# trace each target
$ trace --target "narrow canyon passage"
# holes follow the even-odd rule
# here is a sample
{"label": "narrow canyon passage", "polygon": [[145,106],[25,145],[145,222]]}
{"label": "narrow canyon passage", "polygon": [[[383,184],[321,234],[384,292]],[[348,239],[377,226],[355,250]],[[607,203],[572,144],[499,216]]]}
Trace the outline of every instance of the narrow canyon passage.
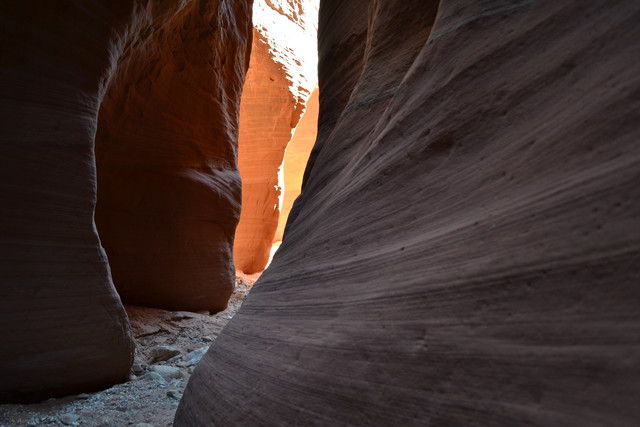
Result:
{"label": "narrow canyon passage", "polygon": [[0,427],[18,425],[251,426],[256,425],[441,426],[636,426],[640,417],[640,193],[640,25],[640,3],[633,0],[520,0],[180,0],[36,0],[0,4],[0,393]]}
{"label": "narrow canyon passage", "polygon": [[[230,253],[233,246],[235,269],[246,274],[258,273],[266,267],[275,240],[280,241],[289,209],[300,191],[302,175],[316,135],[317,117],[317,23],[318,1],[282,2],[283,10],[265,1],[255,1],[253,9],[253,38],[250,58],[239,110],[238,140],[220,151],[219,133],[210,121],[217,107],[203,99],[194,107],[194,92],[205,98],[207,91],[217,91],[215,84],[187,53],[175,54],[181,43],[190,42],[175,34],[175,27],[183,25],[180,20],[174,20],[151,33],[142,46],[132,47],[136,39],[124,46],[100,109],[96,136],[97,192],[96,225],[108,258],[114,283],[124,304],[178,309],[221,311],[230,295],[233,264]],[[242,207],[237,228],[239,183],[236,162],[242,183]],[[195,43],[193,55],[209,46]],[[306,107],[314,91],[311,109]],[[199,28],[190,36],[195,40]]]}
{"label": "narrow canyon passage", "polygon": [[[308,103],[317,83],[317,27],[318,1],[306,0],[295,2],[282,2],[275,9],[273,3],[260,1],[254,3],[254,28],[251,60],[247,74],[240,106],[240,122],[238,146],[238,167],[243,181],[242,210],[235,237],[234,260],[237,270],[250,274],[264,270],[267,264],[280,221],[286,220],[289,211],[283,205],[284,199],[296,198],[295,189],[304,171],[316,134],[318,108],[308,108]],[[290,152],[289,163],[300,162],[299,166],[286,169],[285,154]]]}

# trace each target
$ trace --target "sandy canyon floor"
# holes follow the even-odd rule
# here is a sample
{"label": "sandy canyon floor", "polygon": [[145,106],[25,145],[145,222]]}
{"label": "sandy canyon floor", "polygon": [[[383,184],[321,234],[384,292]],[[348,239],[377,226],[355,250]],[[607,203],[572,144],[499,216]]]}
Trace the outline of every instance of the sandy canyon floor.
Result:
{"label": "sandy canyon floor", "polygon": [[216,314],[169,311],[140,307],[126,307],[137,343],[134,365],[129,381],[98,392],[47,400],[41,403],[0,405],[0,427],[29,426],[119,426],[158,427],[171,426],[180,399],[194,367],[223,328],[237,311],[260,274],[246,275],[239,274],[236,279],[236,288],[225,311]]}

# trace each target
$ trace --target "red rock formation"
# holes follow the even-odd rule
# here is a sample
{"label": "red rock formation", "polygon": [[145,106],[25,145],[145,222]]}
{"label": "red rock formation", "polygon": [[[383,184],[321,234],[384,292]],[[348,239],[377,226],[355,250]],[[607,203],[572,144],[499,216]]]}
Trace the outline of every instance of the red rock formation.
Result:
{"label": "red rock formation", "polygon": [[[237,52],[245,50],[247,5],[211,1],[203,3],[191,2],[179,10],[140,12],[135,30],[137,34],[124,47],[101,109],[96,144],[98,175],[98,201],[96,220],[109,261],[116,286],[125,303],[174,309],[219,311],[224,309],[233,289],[235,274],[232,259],[234,231],[239,218],[241,185],[237,169],[237,119],[245,57]],[[217,29],[230,27],[232,22],[241,22],[239,28]],[[167,13],[175,14],[174,19],[166,20]]]}
{"label": "red rock formation", "polygon": [[[167,276],[166,282],[144,281],[149,302],[186,308],[220,308],[231,286],[226,280],[230,267],[214,258],[226,253],[230,258],[230,242],[237,213],[238,179],[233,167],[237,112],[250,32],[250,3],[224,0],[171,2],[115,0],[66,1],[5,2],[0,8],[0,107],[0,200],[0,400],[28,399],[95,389],[126,379],[133,357],[133,343],[126,315],[112,284],[109,267],[93,221],[96,201],[96,172],[93,146],[97,126],[102,137],[100,178],[101,193],[105,198],[100,217],[115,259],[114,275],[124,277],[130,264],[145,268],[154,254],[155,277]],[[167,244],[196,259],[222,267],[223,272],[178,273],[179,269],[194,267],[180,254],[168,255]],[[147,223],[117,211],[128,230],[109,225],[109,209],[129,210],[149,216]],[[181,287],[181,292],[172,292],[173,302],[159,296],[172,286]],[[105,90],[109,94],[98,125],[98,113]],[[181,204],[189,197],[199,199],[190,201],[188,215]],[[144,254],[140,235],[149,237]],[[158,226],[154,233],[147,227],[150,222]],[[142,258],[122,260],[122,255]]]}
{"label": "red rock formation", "polygon": [[317,80],[316,65],[317,60],[315,23],[317,18],[317,0],[281,0],[275,1],[257,0],[254,6],[254,34],[250,68],[248,72],[241,103],[239,150],[239,169],[242,176],[242,213],[235,237],[234,260],[237,269],[249,274],[263,270],[269,259],[269,254],[280,215],[282,192],[281,168],[286,148],[305,108],[305,104]]}
{"label": "red rock formation", "polygon": [[294,202],[301,192],[302,180],[305,168],[317,134],[317,123],[319,107],[318,92],[317,87],[312,93],[306,104],[306,109],[304,114],[295,130],[294,136],[287,146],[283,166],[283,176],[284,182],[282,206],[278,222],[278,226],[274,237],[274,241],[281,241],[282,239],[287,219]]}
{"label": "red rock formation", "polygon": [[636,401],[640,390],[640,222],[640,113],[637,99],[640,92],[640,3],[634,1],[596,2],[425,0],[367,1],[323,0],[320,11],[320,132],[280,250],[244,304],[194,372],[178,410],[175,425],[594,425],[636,426],[640,411]]}

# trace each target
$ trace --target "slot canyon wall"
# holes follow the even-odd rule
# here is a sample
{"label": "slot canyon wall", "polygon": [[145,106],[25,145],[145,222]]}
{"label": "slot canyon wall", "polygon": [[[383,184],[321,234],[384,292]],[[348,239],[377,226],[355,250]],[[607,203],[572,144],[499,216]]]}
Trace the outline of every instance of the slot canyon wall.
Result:
{"label": "slot canyon wall", "polygon": [[509,425],[634,426],[640,418],[640,287],[640,103],[640,3],[632,0],[611,1],[395,0],[323,0],[320,6],[319,41],[320,118],[318,138],[306,170],[303,190],[291,213],[281,248],[242,306],[193,373],[177,413],[175,425]]}
{"label": "slot canyon wall", "polygon": [[287,147],[283,164],[284,178],[284,189],[278,224],[274,238],[274,242],[281,241],[283,236],[288,216],[295,200],[301,192],[302,182],[304,171],[317,136],[317,128],[319,109],[319,92],[316,87],[307,101],[305,112],[297,126],[293,137]]}
{"label": "slot canyon wall", "polygon": [[[32,2],[4,2],[0,7],[0,131],[0,342],[0,401],[39,398],[99,389],[127,378],[133,357],[133,340],[121,301],[113,286],[109,265],[94,223],[97,184],[101,198],[99,217],[115,278],[123,280],[119,290],[129,302],[186,309],[221,309],[233,287],[232,240],[239,214],[240,184],[235,164],[240,92],[248,64],[251,35],[251,1],[220,0],[167,2],[161,1],[107,0],[51,2],[45,0]],[[98,174],[93,144],[97,129],[98,137]]]}
{"label": "slot canyon wall", "polygon": [[235,236],[234,259],[236,268],[244,273],[251,274],[263,270],[267,263],[281,213],[283,190],[282,166],[286,148],[306,108],[306,104],[317,82],[317,24],[318,0],[256,0],[254,6],[254,26],[252,56],[241,100],[238,168],[242,176],[242,212]]}
{"label": "slot canyon wall", "polygon": [[194,1],[174,11],[163,3],[149,3],[149,12],[139,12],[133,32],[137,34],[124,46],[100,109],[96,142],[98,185],[96,221],[102,242],[107,254],[116,287],[125,304],[150,306],[171,309],[220,311],[224,309],[233,289],[235,274],[232,259],[234,232],[239,219],[241,186],[237,165],[238,103],[242,90],[242,79],[248,56],[239,50],[246,50],[248,6],[245,2],[222,2],[208,1],[199,6]]}

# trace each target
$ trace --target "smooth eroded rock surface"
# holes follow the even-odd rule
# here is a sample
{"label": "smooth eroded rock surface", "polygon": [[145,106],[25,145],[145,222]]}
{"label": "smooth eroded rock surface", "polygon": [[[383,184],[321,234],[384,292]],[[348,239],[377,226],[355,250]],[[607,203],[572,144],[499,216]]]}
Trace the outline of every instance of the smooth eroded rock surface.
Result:
{"label": "smooth eroded rock surface", "polygon": [[[226,0],[167,2],[160,1],[104,0],[55,2],[40,0],[33,2],[4,2],[0,7],[0,337],[0,401],[42,398],[103,388],[127,378],[133,359],[133,342],[127,317],[112,283],[110,269],[94,223],[97,184],[105,198],[101,215],[115,276],[126,278],[127,265],[137,272],[153,263],[153,271],[133,285],[145,288],[145,303],[191,309],[223,309],[234,285],[231,248],[240,194],[238,174],[234,167],[238,108],[251,34],[251,2]],[[94,141],[96,130],[102,135],[103,173],[96,174]],[[109,215],[119,216],[119,226],[109,229]],[[183,262],[187,256],[202,268]],[[104,93],[108,94],[98,122]],[[122,294],[129,289],[123,280]],[[146,226],[155,223],[155,232]]]}
{"label": "smooth eroded rock surface", "polygon": [[319,108],[319,92],[317,87],[312,93],[306,104],[306,109],[304,114],[295,130],[294,136],[287,146],[283,165],[284,177],[283,201],[278,222],[278,226],[274,237],[274,241],[281,241],[282,239],[288,216],[295,200],[301,192],[302,180],[307,162],[317,136],[317,127]]}
{"label": "smooth eroded rock surface", "polygon": [[248,71],[241,102],[238,168],[242,176],[242,211],[235,238],[234,259],[237,270],[249,274],[262,271],[267,263],[281,211],[283,179],[281,170],[286,148],[306,107],[306,103],[317,81],[317,50],[316,46],[317,0],[280,0],[274,1],[256,0],[254,7],[254,24],[253,43],[250,67]]}
{"label": "smooth eroded rock surface", "polygon": [[121,53],[100,110],[96,147],[98,179],[98,199],[96,221],[110,264],[116,287],[125,304],[150,306],[171,309],[220,311],[225,308],[232,291],[235,272],[232,259],[234,234],[240,213],[241,184],[237,166],[238,115],[251,29],[249,2],[215,0],[202,2],[191,1],[179,6],[152,2],[146,10],[137,10],[136,23],[129,30],[134,35],[120,46]]}
{"label": "smooth eroded rock surface", "polygon": [[307,170],[302,193],[291,214],[280,250],[239,311],[195,370],[177,412],[176,425],[454,425],[499,426],[508,425],[635,426],[640,415],[637,397],[640,393],[640,130],[640,26],[640,4],[634,1],[404,1],[324,0],[320,7],[320,103],[319,134]]}

